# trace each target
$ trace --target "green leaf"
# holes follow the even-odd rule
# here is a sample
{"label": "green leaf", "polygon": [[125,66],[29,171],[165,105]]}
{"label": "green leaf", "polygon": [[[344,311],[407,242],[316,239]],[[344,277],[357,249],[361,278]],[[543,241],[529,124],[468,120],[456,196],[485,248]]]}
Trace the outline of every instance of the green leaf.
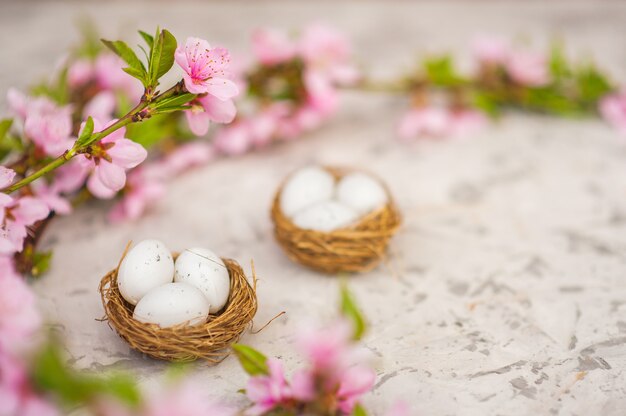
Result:
{"label": "green leaf", "polygon": [[161,56],[158,68],[156,74],[156,78],[157,80],[169,71],[173,65],[174,61],[174,57],[177,46],[177,42],[174,36],[170,32],[166,30],[162,30],[160,37],[162,38],[162,47]]}
{"label": "green leaf", "polygon": [[269,370],[267,364],[267,357],[260,352],[248,346],[241,344],[234,344],[232,347],[240,363],[245,371],[252,376],[269,374]]}
{"label": "green leaf", "polygon": [[365,409],[361,404],[357,404],[354,408],[352,414],[352,416],[367,416],[367,413]]}
{"label": "green leaf", "polygon": [[125,67],[127,68],[122,68],[122,70],[137,79],[143,82],[145,78],[145,72],[143,72],[134,68],[130,67]]}
{"label": "green leaf", "polygon": [[193,100],[196,96],[195,94],[186,93],[174,96],[164,99],[155,104],[155,109],[159,110],[164,108],[180,106],[188,103]]}
{"label": "green leaf", "polygon": [[31,274],[34,278],[46,273],[49,269],[52,256],[52,251],[47,251],[45,252],[35,252],[33,256],[33,264],[31,270]]}
{"label": "green leaf", "polygon": [[158,77],[156,76],[160,63],[163,45],[163,38],[161,35],[162,33],[158,27],[154,39],[153,45],[151,49],[149,65],[149,85],[155,87],[158,83]]}
{"label": "green leaf", "polygon": [[128,73],[142,81],[143,85],[147,85],[147,73],[144,65],[131,48],[123,41],[111,41],[102,39],[101,41],[111,50],[123,59],[129,66],[132,71],[131,72],[125,71]]}
{"label": "green leaf", "polygon": [[153,43],[154,39],[153,36],[143,31],[139,30],[139,33],[142,37],[150,49],[151,48],[153,47]]}
{"label": "green leaf", "polygon": [[83,405],[102,395],[111,395],[130,405],[138,405],[140,401],[140,394],[135,384],[130,377],[120,374],[105,378],[98,377],[94,375],[78,373],[68,368],[64,361],[58,345],[50,343],[40,350],[33,363],[31,378],[39,390],[55,394],[63,403],[73,406]]}
{"label": "green leaf", "polygon": [[341,313],[352,322],[354,331],[353,338],[355,340],[361,339],[366,329],[366,323],[361,313],[354,300],[352,295],[349,291],[345,282],[342,282],[341,289]]}
{"label": "green leaf", "polygon": [[0,141],[6,136],[10,129],[13,123],[13,119],[7,118],[8,119],[4,119],[0,120]]}
{"label": "green leaf", "polygon": [[94,127],[94,122],[91,116],[89,116],[86,121],[84,126],[79,136],[76,144],[79,146],[82,146],[88,143],[93,133]]}
{"label": "green leaf", "polygon": [[457,74],[450,56],[441,56],[427,59],[422,63],[427,76],[435,85],[445,87],[459,86],[466,82],[461,76]]}
{"label": "green leaf", "polygon": [[570,68],[564,53],[563,47],[561,43],[554,43],[551,50],[549,61],[549,66],[550,72],[554,79],[558,81],[563,78],[568,76],[571,72]]}

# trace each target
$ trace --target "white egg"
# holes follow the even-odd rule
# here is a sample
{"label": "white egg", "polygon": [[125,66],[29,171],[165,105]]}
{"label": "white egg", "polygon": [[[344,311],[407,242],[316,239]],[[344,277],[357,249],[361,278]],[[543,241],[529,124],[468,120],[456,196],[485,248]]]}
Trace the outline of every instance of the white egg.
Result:
{"label": "white egg", "polygon": [[358,213],[351,208],[335,201],[323,201],[304,209],[295,215],[293,219],[293,223],[300,228],[326,232],[331,231],[348,226],[358,218]]}
{"label": "white egg", "polygon": [[118,287],[123,298],[133,305],[137,304],[142,297],[152,289],[167,283],[172,282],[174,274],[174,264],[172,256],[168,248],[160,240],[143,240],[130,250],[123,260],[119,268],[117,277]]}
{"label": "white egg", "polygon": [[378,180],[364,173],[356,172],[344,176],[339,181],[337,187],[337,200],[342,203],[354,209],[361,215],[363,215],[383,206],[388,202],[388,197],[384,188]]}
{"label": "white egg", "polygon": [[230,289],[230,279],[228,270],[222,260],[214,253],[208,249],[200,248],[192,248],[186,250],[179,255],[175,262],[175,282],[184,282],[192,285],[201,290],[211,305],[210,313],[217,313],[222,309],[228,300]]}
{"label": "white egg", "polygon": [[301,169],[289,177],[281,192],[280,203],[281,210],[287,217],[292,217],[299,211],[318,202],[324,201],[332,199],[334,192],[335,179],[329,172],[319,167],[312,166]]}
{"label": "white egg", "polygon": [[148,292],[139,302],[134,309],[133,318],[141,322],[156,324],[163,328],[165,328],[188,322],[190,326],[206,322],[209,314],[210,304],[201,291],[192,285],[185,283],[178,282],[176,283],[169,283],[155,288]]}

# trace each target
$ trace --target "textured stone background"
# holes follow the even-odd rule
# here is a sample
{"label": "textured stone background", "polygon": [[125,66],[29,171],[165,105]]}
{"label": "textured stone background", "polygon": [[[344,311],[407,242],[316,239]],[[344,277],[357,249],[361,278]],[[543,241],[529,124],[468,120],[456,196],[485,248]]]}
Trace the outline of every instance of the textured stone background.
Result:
{"label": "textured stone background", "polygon": [[[272,239],[268,210],[275,187],[288,172],[309,161],[367,166],[388,181],[405,215],[405,227],[392,244],[392,264],[349,281],[372,325],[365,342],[374,357],[379,382],[365,401],[378,415],[398,397],[410,402],[415,414],[428,415],[571,415],[626,415],[626,143],[600,121],[569,121],[512,115],[469,140],[424,141],[408,148],[393,141],[393,124],[405,105],[394,97],[347,94],[342,111],[330,125],[300,141],[236,159],[221,160],[174,181],[168,196],[151,214],[135,224],[111,227],[104,222],[105,204],[93,204],[54,222],[43,244],[56,250],[51,273],[34,285],[49,322],[66,338],[68,354],[76,368],[98,370],[127,367],[148,384],[163,372],[164,365],[132,352],[106,325],[95,320],[103,315],[96,288],[101,276],[116,263],[127,240],[155,237],[166,241],[173,250],[201,244],[248,265],[253,258],[259,275],[259,326],[284,309],[288,314],[257,335],[246,335],[243,341],[286,361],[287,368],[294,368],[300,360],[289,348],[296,330],[305,323],[329,320],[336,314],[337,281],[300,268],[286,259]],[[592,56],[621,80],[626,81],[626,3],[612,2],[354,2],[318,2],[154,3],[57,3],[19,2],[0,4],[0,91],[12,85],[24,86],[47,71],[61,53],[78,38],[72,22],[80,15],[95,16],[104,35],[130,38],[136,28],[167,27],[180,38],[194,33],[244,52],[251,28],[270,24],[293,28],[312,20],[326,20],[347,32],[354,40],[358,59],[372,73],[385,78],[409,68],[417,52],[448,50],[467,58],[467,41],[478,31],[524,38],[537,48],[560,36],[575,56]],[[232,402],[246,402],[236,393],[246,377],[231,357],[217,367],[197,366],[208,392]]]}

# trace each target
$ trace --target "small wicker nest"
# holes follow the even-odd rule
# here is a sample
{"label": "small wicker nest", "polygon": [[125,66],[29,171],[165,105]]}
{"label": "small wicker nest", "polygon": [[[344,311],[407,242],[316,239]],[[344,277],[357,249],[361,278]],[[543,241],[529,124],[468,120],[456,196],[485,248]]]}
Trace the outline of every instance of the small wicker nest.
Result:
{"label": "small wicker nest", "polygon": [[253,286],[249,283],[242,269],[235,260],[222,258],[230,274],[230,294],[228,302],[219,314],[210,316],[206,323],[193,326],[183,324],[168,328],[162,328],[155,324],[142,323],[132,318],[134,306],[127,302],[120,294],[117,283],[117,273],[119,266],[105,275],[100,282],[99,289],[106,315],[103,319],[133,348],[151,357],[163,360],[185,362],[202,358],[212,364],[217,364],[229,355],[229,346],[238,340],[240,336],[250,324],[257,311],[256,284],[256,277],[253,269]]}
{"label": "small wicker nest", "polygon": [[[375,268],[381,260],[385,258],[388,242],[398,229],[401,223],[401,216],[387,187],[380,181],[384,186],[388,196],[388,202],[385,206],[362,217],[351,226],[329,232],[323,232],[299,228],[286,216],[282,212],[280,208],[280,198],[283,185],[276,193],[271,211],[271,216],[274,223],[274,233],[278,242],[291,259],[310,268],[326,273],[353,272],[363,272]],[[337,180],[355,170],[345,168],[325,167]]]}

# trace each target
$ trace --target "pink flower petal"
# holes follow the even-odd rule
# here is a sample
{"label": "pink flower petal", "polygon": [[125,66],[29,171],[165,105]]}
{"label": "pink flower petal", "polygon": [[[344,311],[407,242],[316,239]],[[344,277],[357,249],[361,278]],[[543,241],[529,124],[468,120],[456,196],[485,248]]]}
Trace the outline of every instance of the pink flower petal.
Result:
{"label": "pink flower petal", "polygon": [[236,83],[229,79],[223,78],[212,78],[207,80],[206,81],[206,92],[214,96],[223,101],[231,99],[238,95],[239,91]]}
{"label": "pink flower petal", "polygon": [[7,168],[3,166],[0,166],[0,189],[2,189],[8,187],[13,181],[16,174],[14,170]]}
{"label": "pink flower petal", "polygon": [[45,203],[37,198],[27,196],[20,198],[17,202],[17,206],[13,209],[12,213],[16,221],[22,224],[29,226],[40,220],[45,219],[49,214],[49,209]]}
{"label": "pink flower petal", "polygon": [[190,129],[194,135],[199,136],[204,136],[208,132],[210,124],[210,118],[208,114],[202,109],[198,110],[193,108],[184,112]]}
{"label": "pink flower petal", "polygon": [[221,100],[209,95],[206,96],[202,97],[199,100],[210,119],[211,120],[218,123],[228,123],[232,122],[237,112],[234,102],[230,99],[226,100]]}
{"label": "pink flower petal", "polygon": [[114,164],[120,167],[129,169],[135,167],[145,160],[147,156],[147,151],[139,144],[125,138],[123,139],[118,139],[115,143],[113,147],[107,150],[108,155],[110,156]]}
{"label": "pink flower petal", "polygon": [[112,191],[117,191],[121,190],[124,186],[126,181],[126,174],[124,169],[118,165],[101,160],[100,164],[96,166],[95,173],[103,185],[108,188]]}

